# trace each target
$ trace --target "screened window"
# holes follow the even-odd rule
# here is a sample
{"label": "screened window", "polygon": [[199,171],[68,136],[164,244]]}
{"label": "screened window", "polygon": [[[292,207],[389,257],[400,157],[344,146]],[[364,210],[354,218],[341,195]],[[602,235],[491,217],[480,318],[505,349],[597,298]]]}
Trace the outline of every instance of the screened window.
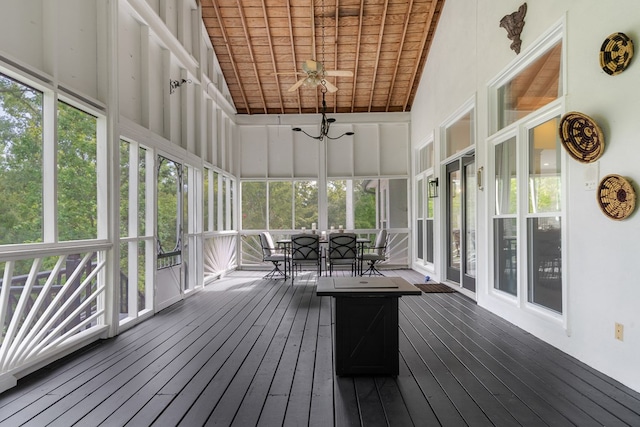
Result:
{"label": "screened window", "polygon": [[211,171],[205,167],[203,177],[203,227],[204,231],[210,231],[210,219],[211,217],[210,212],[210,208],[209,204],[211,199],[210,192],[210,175]]}
{"label": "screened window", "polygon": [[147,180],[151,178],[146,167],[151,155],[148,150],[135,143],[120,140],[120,266],[119,285],[118,289],[120,293],[119,312],[121,321],[135,317],[142,311],[151,305],[147,300],[153,296],[146,286],[150,273],[151,259],[154,245],[152,236],[145,236],[146,230],[146,215],[149,210],[147,204],[151,198],[146,194],[149,190]]}
{"label": "screened window", "polygon": [[210,203],[212,219],[212,230],[216,231],[220,229],[220,224],[219,217],[220,219],[219,210],[220,202],[218,196],[220,193],[219,185],[221,180],[220,181],[219,173],[213,170],[212,187],[212,202]]}
{"label": "screened window", "polygon": [[293,189],[291,181],[273,181],[269,183],[269,229],[275,230],[278,229],[290,229],[292,226],[292,201]]}
{"label": "screened window", "polygon": [[220,204],[221,214],[222,215],[221,219],[220,230],[227,230],[228,228],[227,224],[228,212],[227,214],[228,199],[229,187],[228,183],[229,179],[224,175],[219,178],[221,182]]}
{"label": "screened window", "polygon": [[304,227],[311,229],[312,223],[318,223],[318,186],[317,181],[294,181],[295,197],[294,205],[295,213],[295,221],[294,228],[297,229]]}
{"label": "screened window", "polygon": [[[347,180],[335,180],[327,182],[327,194],[328,226],[336,228],[347,226]],[[349,191],[349,205],[352,206],[352,198]]]}
{"label": "screened window", "polygon": [[67,104],[60,102],[58,106],[58,128],[57,167],[58,223],[59,240],[63,241],[87,239],[95,239],[97,235],[98,220],[97,209],[97,142],[96,138],[97,118]]}
{"label": "screened window", "polygon": [[43,112],[43,97],[42,93],[0,74],[0,197],[3,201],[0,205],[0,244],[15,244],[39,242],[43,241],[43,132],[42,128]]}
{"label": "screened window", "polygon": [[267,207],[267,186],[265,181],[258,182],[242,182],[242,229],[253,230],[267,229],[266,205]]}
{"label": "screened window", "polygon": [[364,180],[336,180],[327,182],[328,226],[337,228],[341,225],[347,229],[407,228],[408,223],[407,216],[407,179],[366,179]]}

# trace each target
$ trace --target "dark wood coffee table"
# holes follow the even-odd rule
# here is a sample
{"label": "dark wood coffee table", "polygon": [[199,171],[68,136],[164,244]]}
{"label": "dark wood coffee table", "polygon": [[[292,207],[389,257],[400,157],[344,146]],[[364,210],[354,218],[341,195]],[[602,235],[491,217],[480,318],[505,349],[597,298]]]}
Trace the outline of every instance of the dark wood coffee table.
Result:
{"label": "dark wood coffee table", "polygon": [[370,375],[398,375],[399,365],[398,334],[398,298],[404,295],[421,295],[420,290],[402,278],[396,277],[374,277],[370,278],[352,277],[335,278],[331,277],[318,277],[317,296],[331,296],[335,298],[334,341],[336,358],[335,363],[336,374],[340,376],[365,374]]}

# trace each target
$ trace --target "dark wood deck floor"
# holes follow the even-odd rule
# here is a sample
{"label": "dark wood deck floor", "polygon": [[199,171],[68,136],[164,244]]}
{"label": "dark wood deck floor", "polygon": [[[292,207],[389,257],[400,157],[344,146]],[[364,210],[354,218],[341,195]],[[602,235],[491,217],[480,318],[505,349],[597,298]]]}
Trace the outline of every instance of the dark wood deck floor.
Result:
{"label": "dark wood deck floor", "polygon": [[[19,386],[0,395],[0,425],[59,426],[81,425],[86,426],[262,425],[435,426],[544,426],[640,426],[640,395],[557,350],[481,308],[459,293],[426,294],[400,299],[400,375],[396,377],[336,377],[333,372],[332,335],[332,300],[315,296],[315,280],[309,275],[299,276],[294,282],[259,280],[260,273],[237,272],[195,296],[172,306],[114,339],[103,341],[19,381]],[[422,276],[407,269],[392,272],[414,282]]]}

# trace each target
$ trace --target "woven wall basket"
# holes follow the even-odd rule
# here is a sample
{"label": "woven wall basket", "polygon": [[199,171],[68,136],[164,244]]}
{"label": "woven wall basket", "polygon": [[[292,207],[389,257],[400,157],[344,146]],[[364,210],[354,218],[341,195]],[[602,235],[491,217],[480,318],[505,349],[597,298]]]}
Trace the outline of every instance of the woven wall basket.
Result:
{"label": "woven wall basket", "polygon": [[635,203],[636,197],[634,188],[629,181],[620,175],[611,174],[604,177],[601,181],[598,188],[597,197],[599,205],[604,214],[610,218],[616,220],[621,220],[625,219],[631,215],[635,208]]}
{"label": "woven wall basket", "polygon": [[601,157],[604,151],[604,136],[600,128],[595,121],[586,115],[578,112],[569,112],[562,117],[559,127],[559,134],[561,141],[565,148],[572,157],[577,160],[584,163],[590,163],[595,161]]}
{"label": "woven wall basket", "polygon": [[624,71],[628,66],[633,56],[633,41],[623,33],[618,32],[612,34],[605,39],[600,50],[600,65],[605,72],[610,75],[616,75]]}

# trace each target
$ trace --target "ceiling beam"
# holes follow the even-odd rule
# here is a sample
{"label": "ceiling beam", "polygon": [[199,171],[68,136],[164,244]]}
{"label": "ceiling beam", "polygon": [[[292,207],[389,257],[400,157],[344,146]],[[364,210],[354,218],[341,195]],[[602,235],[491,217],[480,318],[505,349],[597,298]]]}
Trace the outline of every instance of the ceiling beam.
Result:
{"label": "ceiling beam", "polygon": [[413,0],[410,0],[406,11],[403,28],[402,35],[400,39],[400,44],[393,73],[392,74],[392,78],[386,104],[386,110],[388,113],[390,105],[392,95],[394,92],[394,88],[400,62],[401,57],[403,50],[410,19],[411,11],[413,7]]}
{"label": "ceiling beam", "polygon": [[[291,0],[287,0],[287,13],[289,32],[292,59],[293,67],[293,72],[296,73],[297,71],[297,62],[295,44],[293,30],[292,18],[291,11]],[[298,107],[298,114],[302,114],[302,101],[300,95],[300,91],[296,90],[297,101]]]}
{"label": "ceiling beam", "polygon": [[371,112],[373,101],[373,97],[375,89],[376,80],[379,63],[382,44],[387,13],[388,5],[389,0],[385,0],[385,2],[383,10],[383,14],[381,18],[380,30],[379,31],[378,43],[376,51],[376,55],[375,64],[373,70],[373,75],[371,83],[371,88],[369,101],[368,112]]}
{"label": "ceiling beam", "polygon": [[226,29],[220,11],[217,1],[212,1],[212,5],[215,11],[217,20],[220,27],[221,33],[229,56],[229,60],[234,73],[234,77],[238,83],[239,89],[248,115],[251,113],[242,82],[239,75],[236,63],[235,63],[232,49],[228,38]]}
{"label": "ceiling beam", "polygon": [[419,52],[422,52],[421,56],[415,61],[415,65],[409,84],[409,88],[407,91],[405,101],[403,107],[403,111],[407,111],[408,105],[411,98],[415,81],[418,75],[418,71],[424,66],[430,47],[430,42],[427,46],[429,32],[435,24],[434,19],[437,4],[439,0],[432,0],[428,16],[421,43]]}
{"label": "ceiling beam", "polygon": [[[259,75],[251,43],[247,43],[249,54],[250,59],[253,69],[255,76],[257,86],[257,90],[261,98],[262,103],[264,112],[266,115],[268,112],[266,102],[262,88],[261,83],[260,75]],[[248,31],[246,19],[242,5],[241,0],[237,0],[237,4],[238,10],[240,17],[240,21],[242,25],[246,40],[248,41],[250,40],[250,36]]]}
{"label": "ceiling beam", "polygon": [[357,82],[360,51],[361,42],[362,38],[362,28],[364,12],[364,0],[361,0],[360,4],[359,19],[358,32],[356,40],[356,51],[355,56],[354,77],[352,91],[351,112],[354,112],[355,101]]}
{"label": "ceiling beam", "polygon": [[[265,28],[268,40],[269,50],[270,48],[271,59],[274,75],[276,82],[277,87],[280,88],[280,84],[278,74],[277,66],[275,60],[275,56],[269,23],[268,20],[268,15],[265,0],[261,1],[262,6],[265,24]],[[284,114],[284,105],[282,95],[282,91],[278,90],[278,95],[280,107],[281,114]]]}

